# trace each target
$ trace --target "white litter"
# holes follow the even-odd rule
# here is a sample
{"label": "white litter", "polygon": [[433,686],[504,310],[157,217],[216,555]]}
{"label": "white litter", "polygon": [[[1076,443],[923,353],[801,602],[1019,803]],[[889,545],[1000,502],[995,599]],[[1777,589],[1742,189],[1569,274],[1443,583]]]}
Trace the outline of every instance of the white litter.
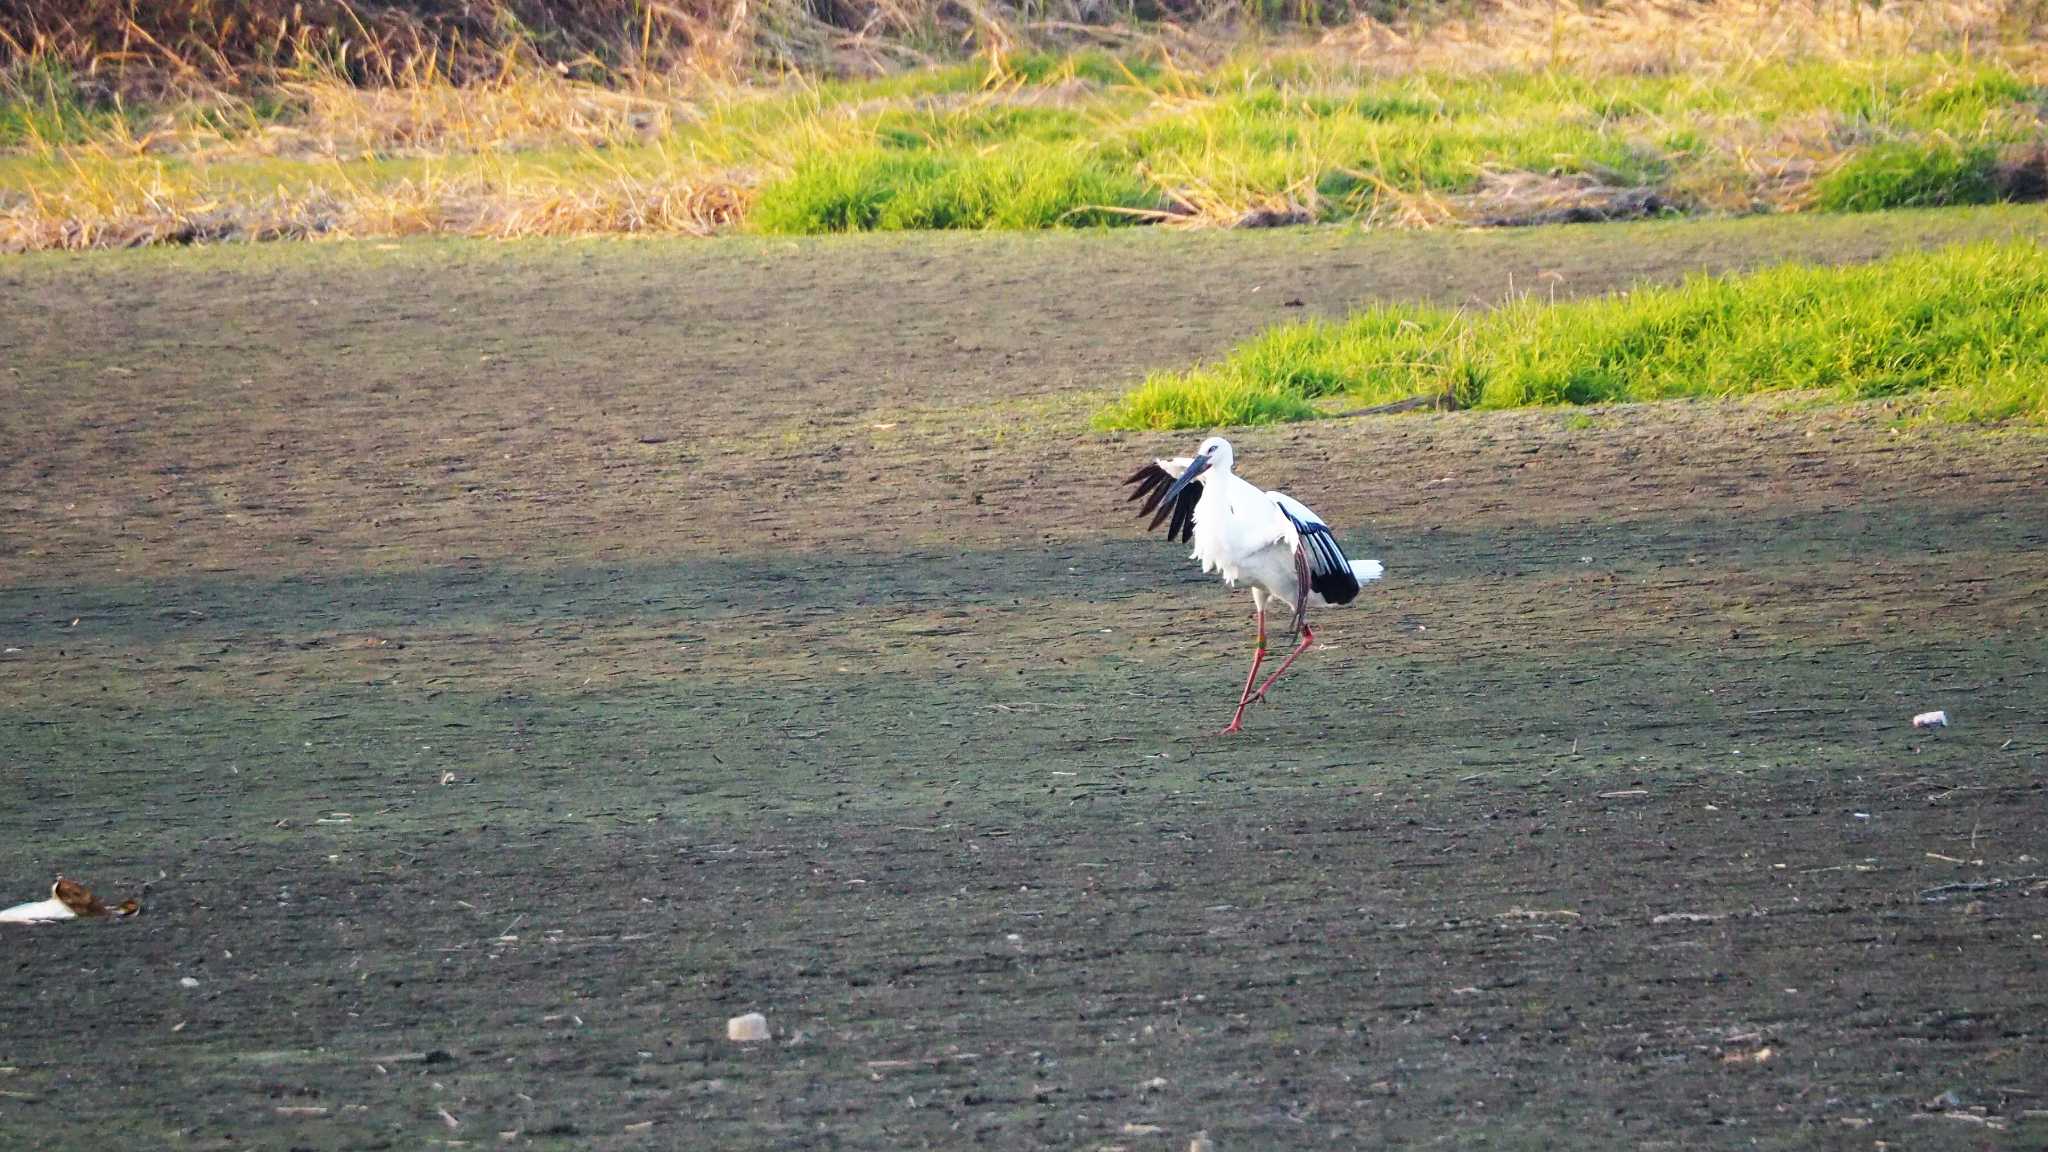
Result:
{"label": "white litter", "polygon": [[1950,725],[1944,710],[1936,710],[1915,715],[1912,719],[1912,727],[1921,728],[1946,727]]}
{"label": "white litter", "polygon": [[0,923],[38,924],[78,918],[71,908],[53,895],[49,900],[20,904],[0,911]]}
{"label": "white litter", "polygon": [[59,876],[51,889],[51,899],[21,904],[0,911],[0,923],[41,924],[84,918],[124,918],[138,913],[141,905],[133,899],[111,908],[98,899],[89,889],[75,881]]}
{"label": "white litter", "polygon": [[729,1019],[727,1025],[728,1041],[747,1043],[766,1041],[771,1035],[766,1017],[759,1013],[751,1013]]}

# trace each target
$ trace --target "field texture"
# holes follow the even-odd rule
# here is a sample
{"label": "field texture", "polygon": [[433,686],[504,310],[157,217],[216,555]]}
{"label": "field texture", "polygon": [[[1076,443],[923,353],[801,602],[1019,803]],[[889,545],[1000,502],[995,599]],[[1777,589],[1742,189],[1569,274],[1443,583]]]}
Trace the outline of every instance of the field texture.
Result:
{"label": "field texture", "polygon": [[[1089,432],[1090,412],[1146,373],[1211,358],[1276,321],[1395,300],[1453,307],[1546,277],[1564,297],[1797,257],[1848,261],[2034,227],[2000,212],[1369,238],[1320,232],[223,248],[17,259],[0,265],[0,898],[34,899],[59,869],[117,898],[148,888],[139,919],[0,934],[0,1133],[16,1148],[1183,1147],[1204,1131],[1218,1150],[1440,1142],[1511,1147],[2021,1147],[2048,1141],[2048,771],[2041,674],[2048,652],[2048,469],[2038,431],[1894,426],[1885,409],[1746,402],[1323,421],[1240,433],[1242,470],[1308,500],[1389,574],[1352,608],[1319,617],[1320,645],[1234,739],[1216,738],[1249,657],[1250,611],[1131,519],[1116,482],[1187,436]],[[765,1011],[773,1043],[727,1044],[726,1018]],[[1956,726],[1916,733],[1907,718],[1935,707]]]}

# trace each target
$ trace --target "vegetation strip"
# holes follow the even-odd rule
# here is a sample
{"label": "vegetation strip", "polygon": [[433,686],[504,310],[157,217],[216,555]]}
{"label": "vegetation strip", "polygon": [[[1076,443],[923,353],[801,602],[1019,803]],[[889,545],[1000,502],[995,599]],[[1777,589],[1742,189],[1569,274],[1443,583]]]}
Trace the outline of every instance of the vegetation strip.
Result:
{"label": "vegetation strip", "polygon": [[1161,40],[1124,37],[1111,49],[986,44],[978,57],[861,77],[728,84],[692,70],[545,69],[512,51],[494,76],[417,55],[350,63],[300,51],[293,66],[179,83],[129,95],[76,51],[25,48],[0,57],[0,250],[340,235],[447,233],[481,236],[1094,227],[1151,223],[1232,227],[1349,220],[1376,227],[1511,224],[1708,212],[1853,211],[2039,198],[2048,185],[2042,58],[1994,4],[1962,3],[1856,13],[1820,3],[1774,6],[1766,28],[1754,5],[1605,6],[1597,20],[1567,8],[1538,29],[1516,8],[1482,19],[1388,26],[1368,19],[1275,46],[1207,43],[1172,51]]}
{"label": "vegetation strip", "polygon": [[1696,277],[1679,286],[1646,288],[1595,299],[1555,302],[1525,295],[1487,313],[1408,305],[1376,306],[1339,323],[1312,321],[1272,329],[1213,364],[1153,377],[1097,414],[1096,424],[1105,429],[1197,428],[1309,419],[1325,413],[1332,398],[1354,405],[1384,405],[1416,397],[1440,398],[1442,406],[1494,408],[1733,396],[1788,390],[1820,390],[1843,399],[1926,395],[1931,412],[1947,419],[2048,421],[2048,253],[2035,241],[1951,247],[1842,269],[1787,265],[1741,276]]}

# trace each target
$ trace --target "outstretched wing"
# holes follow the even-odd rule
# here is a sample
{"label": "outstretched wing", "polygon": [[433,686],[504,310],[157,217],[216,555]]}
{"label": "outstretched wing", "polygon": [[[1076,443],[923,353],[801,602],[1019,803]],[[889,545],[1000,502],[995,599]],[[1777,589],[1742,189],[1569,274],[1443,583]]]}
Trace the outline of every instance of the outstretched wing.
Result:
{"label": "outstretched wing", "polygon": [[1170,517],[1167,539],[1191,540],[1194,510],[1201,494],[1198,485],[1192,483],[1178,495],[1170,506],[1164,503],[1165,494],[1193,462],[1190,457],[1157,459],[1141,467],[1130,476],[1125,483],[1136,486],[1126,502],[1146,498],[1139,515],[1152,515],[1148,529],[1155,529]]}
{"label": "outstretched wing", "polygon": [[1299,551],[1305,555],[1308,564],[1311,589],[1331,605],[1347,604],[1361,591],[1358,575],[1338,544],[1328,525],[1305,505],[1281,492],[1274,491],[1268,493],[1299,532]]}

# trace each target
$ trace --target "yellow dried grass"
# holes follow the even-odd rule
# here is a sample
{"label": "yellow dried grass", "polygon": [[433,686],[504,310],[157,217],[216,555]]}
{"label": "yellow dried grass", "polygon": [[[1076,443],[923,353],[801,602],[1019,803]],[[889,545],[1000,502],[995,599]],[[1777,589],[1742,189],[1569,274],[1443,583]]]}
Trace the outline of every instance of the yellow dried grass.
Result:
{"label": "yellow dried grass", "polygon": [[744,213],[750,191],[736,180],[688,180],[673,176],[642,177],[621,171],[573,182],[476,171],[411,178],[373,185],[339,176],[263,193],[225,194],[203,190],[159,164],[125,167],[113,173],[69,181],[57,189],[30,188],[24,196],[0,205],[0,251],[125,247],[224,240],[305,239],[319,237],[392,238],[433,234],[495,239],[633,234],[707,235],[730,226]]}
{"label": "yellow dried grass", "polygon": [[[1501,0],[1475,15],[1428,22],[1396,24],[1365,18],[1321,36],[1318,46],[1392,75],[1423,70],[1456,72],[1568,67],[1611,74],[1665,74],[1736,67],[1793,59],[1840,60],[1995,45],[2009,40],[2025,6],[2009,0],[1892,0],[1875,6],[1864,0],[1630,0],[1588,4],[1577,0]],[[2039,44],[2007,44],[2039,59]]]}

